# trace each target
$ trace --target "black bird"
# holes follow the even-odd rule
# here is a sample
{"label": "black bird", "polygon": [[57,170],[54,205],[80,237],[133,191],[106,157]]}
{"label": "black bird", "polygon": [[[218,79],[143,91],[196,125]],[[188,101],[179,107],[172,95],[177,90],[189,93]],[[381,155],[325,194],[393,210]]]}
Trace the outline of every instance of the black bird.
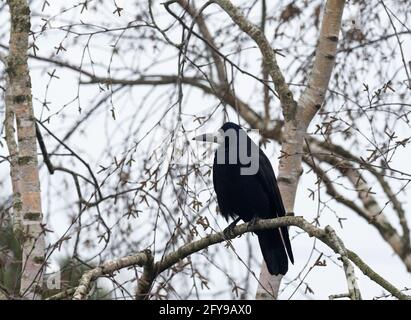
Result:
{"label": "black bird", "polygon": [[[227,122],[215,134],[203,134],[194,138],[193,140],[218,143],[219,145],[215,153],[213,168],[213,183],[221,213],[228,222],[229,217],[237,218],[229,227],[233,227],[239,219],[247,222],[284,216],[286,212],[282,200],[273,169],[269,160],[262,150],[252,141],[241,127],[231,122]],[[294,262],[287,226],[274,229],[257,231],[260,247],[269,272],[273,275],[286,274],[288,267],[287,253],[292,263]]]}

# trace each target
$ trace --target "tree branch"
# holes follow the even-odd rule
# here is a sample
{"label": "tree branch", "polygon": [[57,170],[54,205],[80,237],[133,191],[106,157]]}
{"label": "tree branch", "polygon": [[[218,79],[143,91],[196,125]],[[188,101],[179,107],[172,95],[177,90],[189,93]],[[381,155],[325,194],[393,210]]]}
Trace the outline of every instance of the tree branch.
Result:
{"label": "tree branch", "polygon": [[241,12],[241,11],[228,0],[215,0],[214,2],[218,4],[231,18],[238,26],[243,31],[253,39],[258,46],[263,57],[263,63],[266,71],[269,73],[279,97],[282,107],[284,117],[286,121],[293,120],[295,116],[297,107],[297,103],[294,99],[293,94],[289,88],[279,67],[276,58],[275,52],[259,27],[250,22]]}
{"label": "tree branch", "polygon": [[[371,187],[365,179],[351,163],[343,158],[339,158],[332,154],[334,149],[330,145],[328,150],[323,148],[321,144],[311,143],[311,149],[313,154],[316,158],[333,166],[340,171],[343,176],[347,178],[356,189],[359,197],[363,205],[362,209],[355,204],[345,200],[340,197],[336,199],[352,209],[377,229],[384,240],[390,245],[393,250],[402,260],[409,271],[411,270],[411,252],[409,242],[409,235],[401,237],[389,221],[375,198],[371,192]],[[409,228],[404,216],[400,221],[403,228],[407,229]],[[327,191],[334,193],[330,186],[326,184]],[[342,148],[338,146],[339,152],[342,152]]]}
{"label": "tree branch", "polygon": [[92,282],[102,275],[113,275],[115,271],[128,267],[133,266],[138,266],[142,267],[146,265],[152,259],[150,251],[143,251],[139,253],[134,255],[128,256],[113,260],[108,261],[104,263],[98,267],[90,270],[84,273],[80,280],[79,286],[77,287],[73,296],[73,300],[81,300],[86,299],[91,287]]}
{"label": "tree branch", "polygon": [[346,276],[348,288],[348,297],[353,300],[361,300],[361,295],[358,284],[357,279],[355,275],[354,269],[348,257],[347,251],[341,239],[337,236],[335,232],[331,226],[326,226],[325,230],[328,235],[334,246],[333,249],[337,251],[340,255],[343,265]]}
{"label": "tree branch", "polygon": [[[171,267],[183,259],[212,245],[226,241],[228,241],[245,233],[260,230],[264,230],[286,226],[295,226],[307,232],[309,236],[318,238],[344,259],[350,255],[355,258],[351,251],[345,249],[340,238],[328,227],[324,230],[316,227],[301,217],[292,217],[288,216],[274,219],[260,220],[256,224],[245,223],[234,227],[231,233],[227,235],[223,232],[213,233],[199,240],[184,245],[175,251],[164,257],[153,265],[152,257],[150,252],[146,250],[133,255],[109,261],[100,266],[86,272],[82,277],[79,285],[76,289],[73,299],[78,300],[87,298],[92,282],[99,277],[108,274],[112,276],[114,272],[127,267],[136,266],[145,267],[142,278],[140,278],[136,296],[139,299],[146,299],[157,275]],[[374,272],[367,270],[367,274],[371,279],[378,279],[379,283],[388,291],[401,299],[405,299],[410,297],[403,295],[398,295],[398,290],[381,277],[376,278]],[[348,266],[347,282],[349,282],[349,291],[351,292],[357,288],[354,271],[350,265],[349,261],[344,261]],[[357,259],[352,262],[361,264],[360,270],[364,270],[364,263]],[[353,297],[358,297],[353,293]]]}

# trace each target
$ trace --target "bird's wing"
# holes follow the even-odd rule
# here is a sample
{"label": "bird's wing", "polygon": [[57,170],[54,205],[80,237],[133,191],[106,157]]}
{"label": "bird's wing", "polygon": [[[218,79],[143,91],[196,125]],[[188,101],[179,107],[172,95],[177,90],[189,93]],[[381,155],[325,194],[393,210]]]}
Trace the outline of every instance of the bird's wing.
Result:
{"label": "bird's wing", "polygon": [[[286,213],[278,186],[272,166],[269,160],[262,150],[259,148],[259,169],[257,175],[267,193],[272,201],[272,203],[274,210],[273,216],[265,218],[281,217],[286,215]],[[289,258],[293,264],[294,260],[288,232],[288,228],[285,226],[280,228],[283,241],[287,251]]]}
{"label": "bird's wing", "polygon": [[228,221],[230,217],[234,219],[234,213],[229,208],[229,206],[227,202],[228,201],[226,196],[224,196],[226,193],[224,186],[226,184],[224,180],[224,176],[221,172],[222,168],[216,164],[214,160],[213,171],[213,183],[215,192],[217,197],[217,201],[220,212],[223,217]]}

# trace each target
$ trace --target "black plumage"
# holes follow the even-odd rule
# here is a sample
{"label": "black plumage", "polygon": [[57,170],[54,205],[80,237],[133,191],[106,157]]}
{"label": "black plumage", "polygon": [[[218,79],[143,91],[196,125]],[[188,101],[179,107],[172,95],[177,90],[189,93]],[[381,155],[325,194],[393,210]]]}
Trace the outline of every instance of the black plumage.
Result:
{"label": "black plumage", "polygon": [[[266,155],[247,135],[239,126],[227,121],[220,130],[220,134],[224,133],[224,143],[221,142],[216,152],[213,167],[213,181],[218,203],[221,213],[226,219],[238,217],[247,222],[251,221],[256,218],[265,219],[285,216],[285,210],[272,166]],[[292,264],[294,261],[287,227],[265,230],[256,232],[264,259],[271,275],[285,274],[288,269],[287,252]],[[242,164],[239,158],[239,150],[244,150],[246,140],[247,155],[252,155],[252,151],[256,152],[258,164],[258,171],[254,174],[249,175],[241,173],[241,168],[247,168],[248,164]],[[246,138],[242,142],[241,138],[237,138],[237,161],[229,161],[230,147],[233,147],[232,142],[225,133],[234,132],[238,136],[243,133]],[[218,159],[218,152],[225,153],[225,161],[221,163]]]}

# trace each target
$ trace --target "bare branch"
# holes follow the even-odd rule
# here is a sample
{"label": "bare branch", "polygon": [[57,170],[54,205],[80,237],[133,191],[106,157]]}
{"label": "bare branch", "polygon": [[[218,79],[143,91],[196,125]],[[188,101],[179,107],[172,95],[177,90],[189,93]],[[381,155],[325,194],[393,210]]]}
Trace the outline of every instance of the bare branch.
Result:
{"label": "bare branch", "polygon": [[372,280],[378,284],[389,292],[394,296],[401,300],[409,300],[410,296],[405,295],[399,290],[369,267],[359,256],[350,250],[346,250],[348,258],[363,272],[363,274],[367,276]]}
{"label": "bare branch", "polygon": [[[152,266],[152,255],[146,250],[133,255],[109,261],[94,269],[87,271],[82,277],[79,285],[73,297],[76,300],[85,299],[90,289],[91,283],[101,276],[107,274],[112,275],[115,271],[135,265],[146,268],[141,279],[139,280],[138,299],[146,299],[151,287],[156,276],[162,272],[168,269],[181,260],[212,245],[226,241],[228,241],[245,233],[287,226],[295,226],[307,232],[309,236],[317,238],[328,246],[343,259],[347,258],[346,250],[340,238],[328,227],[324,230],[317,227],[308,222],[301,217],[292,217],[288,216],[274,219],[260,220],[254,224],[246,223],[235,226],[228,236],[225,232],[213,233],[199,240],[184,245],[161,259]],[[352,298],[359,298],[359,292],[356,284],[354,272],[351,265],[348,260],[344,261],[349,289]],[[391,293],[398,295],[396,291],[389,285],[385,284],[385,288]],[[400,298],[406,298],[405,295]]]}
{"label": "bare branch", "polygon": [[[409,235],[405,235],[405,238],[401,237],[396,230],[388,220],[386,216],[371,192],[371,187],[360,173],[354,168],[352,164],[344,159],[338,158],[329,153],[329,151],[325,150],[317,144],[312,144],[311,149],[316,158],[326,162],[332,165],[346,177],[356,189],[359,197],[363,204],[363,208],[360,208],[355,204],[350,201],[345,201],[343,197],[339,196],[330,186],[326,184],[329,194],[337,196],[336,200],[341,202],[356,212],[369,223],[373,225],[392,248],[397,255],[401,258],[408,270],[410,270],[411,264],[411,252],[409,242],[403,239],[408,239]],[[408,231],[408,225],[406,219],[400,219],[401,225]],[[387,188],[384,183],[380,178],[380,182]],[[343,149],[339,147],[340,154]],[[329,148],[333,147],[329,144]],[[401,210],[400,215],[401,218]]]}
{"label": "bare branch", "polygon": [[240,28],[243,31],[253,39],[259,47],[262,55],[265,68],[270,75],[280,99],[283,111],[284,117],[287,121],[295,119],[297,103],[294,99],[293,95],[289,88],[279,67],[276,59],[275,52],[259,27],[253,24],[249,21],[246,18],[237,7],[232,4],[230,0],[215,0],[214,2],[218,4],[231,18]]}
{"label": "bare branch", "polygon": [[353,300],[361,300],[361,295],[358,284],[357,279],[355,275],[354,269],[348,257],[347,251],[342,241],[338,237],[332,227],[328,226],[324,229],[328,234],[331,242],[333,243],[334,247],[340,255],[343,264],[348,286],[348,296]]}
{"label": "bare branch", "polygon": [[84,273],[76,290],[73,296],[73,300],[82,300],[86,298],[89,292],[91,283],[96,280],[100,276],[108,274],[112,274],[117,271],[124,268],[137,265],[138,266],[145,266],[152,258],[148,251],[142,251],[140,253],[118,259],[108,261],[104,263],[100,266],[96,268],[90,270]]}

